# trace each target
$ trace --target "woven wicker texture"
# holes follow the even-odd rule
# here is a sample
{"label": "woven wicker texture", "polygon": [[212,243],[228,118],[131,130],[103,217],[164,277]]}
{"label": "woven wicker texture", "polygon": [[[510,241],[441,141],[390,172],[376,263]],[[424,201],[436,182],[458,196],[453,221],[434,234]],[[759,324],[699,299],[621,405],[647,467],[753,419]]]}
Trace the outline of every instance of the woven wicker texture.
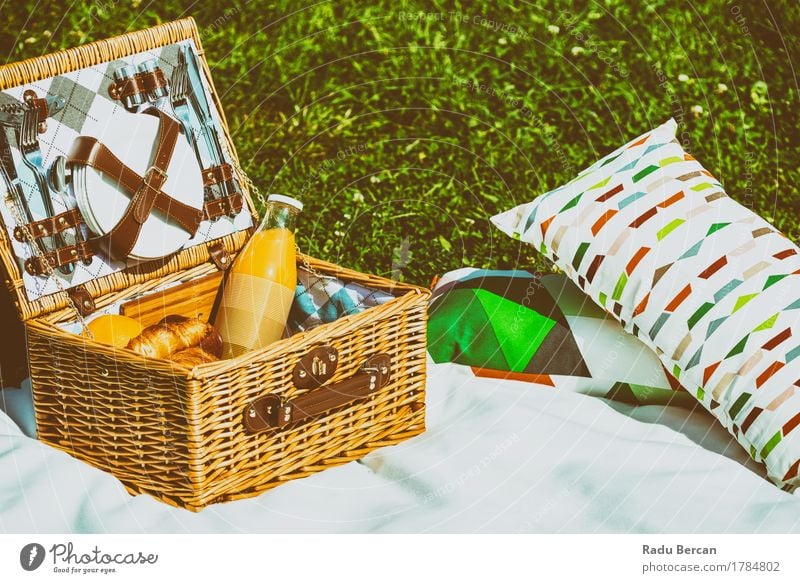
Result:
{"label": "woven wicker texture", "polygon": [[[6,284],[13,293],[25,322],[39,439],[118,477],[132,492],[147,493],[172,504],[196,510],[212,503],[252,496],[287,481],[354,460],[379,447],[395,444],[424,431],[425,417],[426,306],[430,291],[343,268],[300,255],[297,260],[323,272],[398,296],[386,304],[291,337],[233,359],[187,368],[161,360],[149,360],[125,349],[120,350],[65,332],[58,325],[75,319],[64,293],[29,302],[21,291],[20,272],[4,232],[0,236],[0,257],[9,272]],[[293,386],[292,368],[311,348],[332,344],[339,352],[339,366],[330,384],[353,376],[368,357],[384,352],[391,357],[391,378],[367,399],[336,408],[319,417],[257,434],[247,433],[243,424],[244,411],[254,399],[272,394],[291,399],[305,392]],[[0,68],[0,88],[18,85],[188,38],[201,45],[193,20],[186,19],[140,32]],[[144,273],[118,273],[86,284],[98,308],[160,290],[165,284],[192,281],[216,272],[205,245],[197,245]],[[216,241],[233,254],[245,244],[249,232],[241,232]],[[235,152],[224,124],[230,151]],[[256,215],[248,195],[249,210]]]}
{"label": "woven wicker texture", "polygon": [[[127,350],[116,350],[65,332],[39,319],[27,323],[31,371],[40,439],[118,477],[132,491],[150,494],[168,502],[195,510],[212,503],[251,496],[285,482],[362,457],[373,449],[397,443],[424,431],[427,290],[335,267],[328,263],[307,259],[316,270],[402,295],[389,303],[294,336],[235,359],[199,366],[191,371],[164,361],[147,360]],[[340,365],[331,383],[352,376],[370,354],[388,353],[392,362],[391,380],[370,399],[344,406],[317,420],[293,424],[280,430],[253,435],[246,432],[241,419],[249,402],[268,393],[293,398],[305,392],[294,387],[291,374],[294,366],[313,346],[332,345],[338,349]]]}

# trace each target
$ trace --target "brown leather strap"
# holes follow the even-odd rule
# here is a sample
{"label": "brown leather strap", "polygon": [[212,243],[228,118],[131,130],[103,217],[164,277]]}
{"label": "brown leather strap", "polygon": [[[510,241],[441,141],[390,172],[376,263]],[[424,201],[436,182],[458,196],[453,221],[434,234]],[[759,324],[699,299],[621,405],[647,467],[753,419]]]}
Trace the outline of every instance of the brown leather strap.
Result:
{"label": "brown leather strap", "polygon": [[142,226],[154,207],[194,236],[202,219],[203,212],[177,201],[161,191],[179,133],[179,124],[160,111],[154,110],[160,121],[156,150],[150,167],[142,177],[122,163],[109,149],[92,137],[80,136],[75,140],[68,159],[68,163],[78,163],[90,166],[117,180],[120,187],[132,195],[131,202],[119,222],[105,235],[92,240],[94,245],[103,253],[113,258],[123,260],[129,255],[135,244]]}
{"label": "brown leather strap", "polygon": [[[150,166],[140,181],[123,216],[111,230],[95,240],[95,244],[105,255],[122,260],[127,258],[137,241],[141,228],[154,206],[156,197],[167,178],[166,174],[178,136],[178,124],[166,116],[161,114],[158,135],[156,142],[156,151]],[[102,168],[97,168],[114,177],[113,168]]]}
{"label": "brown leather strap", "polygon": [[154,71],[138,73],[132,77],[119,82],[114,82],[109,86],[108,91],[109,95],[112,99],[119,100],[135,95],[166,87],[167,83],[167,79],[159,68]]}
{"label": "brown leather strap", "polygon": [[47,123],[46,122],[49,115],[49,107],[45,98],[39,98],[33,89],[28,89],[23,92],[23,100],[31,107],[37,111],[37,120],[39,124]]}
{"label": "brown leather strap", "polygon": [[[77,226],[83,222],[82,216],[77,208],[49,217],[26,225],[30,235],[34,239],[38,239],[52,235]],[[24,242],[28,241],[24,226],[18,226],[14,228],[14,237],[17,241]]]}
{"label": "brown leather strap", "polygon": [[237,214],[241,211],[243,204],[243,198],[241,194],[236,193],[229,196],[210,200],[204,203],[204,220],[212,220],[228,214]]}
{"label": "brown leather strap", "polygon": [[37,110],[38,118],[38,122],[42,123],[46,122],[49,115],[49,108],[47,102],[45,98],[40,98],[34,97],[29,102],[31,106]]}
{"label": "brown leather strap", "polygon": [[158,89],[163,88],[167,86],[167,80],[160,68],[147,72],[141,72],[136,75],[139,77],[141,87],[148,92]]}
{"label": "brown leather strap", "polygon": [[92,313],[96,310],[96,306],[94,300],[84,285],[78,285],[68,290],[68,294],[73,304],[82,316],[86,316]]}
{"label": "brown leather strap", "polygon": [[204,186],[208,186],[228,181],[233,178],[233,171],[230,164],[225,163],[223,164],[203,169],[203,173],[202,174]]}
{"label": "brown leather strap", "polygon": [[274,394],[263,396],[252,401],[244,410],[243,423],[246,430],[250,433],[257,433],[265,430],[282,428],[290,424],[311,419],[316,419],[337,408],[368,398],[387,384],[391,373],[391,362],[388,354],[378,354],[369,358],[355,375],[347,379],[309,391],[299,397],[289,400]]}
{"label": "brown leather strap", "polygon": [[[92,166],[117,180],[119,186],[130,194],[134,194],[144,179],[126,166],[106,147],[95,138],[90,136],[79,136],[73,143],[68,161]],[[156,197],[154,207],[169,217],[190,233],[194,233],[199,225],[198,210],[173,199],[161,191]]]}
{"label": "brown leather strap", "polygon": [[34,256],[26,260],[24,265],[26,272],[32,275],[47,275],[52,270],[69,263],[91,259],[95,255],[88,241],[85,241],[74,245],[62,247],[41,255]]}
{"label": "brown leather strap", "polygon": [[220,271],[227,271],[232,264],[232,258],[225,247],[220,242],[215,242],[208,246],[209,255],[211,260]]}

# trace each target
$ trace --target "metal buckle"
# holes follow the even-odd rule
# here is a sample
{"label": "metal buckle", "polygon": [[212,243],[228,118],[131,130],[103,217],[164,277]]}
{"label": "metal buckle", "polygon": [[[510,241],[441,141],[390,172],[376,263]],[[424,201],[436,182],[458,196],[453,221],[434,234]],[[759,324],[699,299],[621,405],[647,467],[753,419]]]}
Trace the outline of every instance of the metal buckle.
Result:
{"label": "metal buckle", "polygon": [[278,408],[277,413],[277,423],[280,428],[292,422],[293,412],[293,406],[289,401],[282,400]]}
{"label": "metal buckle", "polygon": [[167,173],[154,165],[148,168],[144,175],[143,180],[143,184],[152,189],[157,190],[161,190],[150,183],[152,173],[153,174],[157,174],[161,177],[162,183],[161,185],[163,186],[167,179]]}
{"label": "metal buckle", "polygon": [[293,412],[293,405],[288,400],[275,396],[271,396],[264,410],[267,422],[275,428],[281,428],[292,422]]}

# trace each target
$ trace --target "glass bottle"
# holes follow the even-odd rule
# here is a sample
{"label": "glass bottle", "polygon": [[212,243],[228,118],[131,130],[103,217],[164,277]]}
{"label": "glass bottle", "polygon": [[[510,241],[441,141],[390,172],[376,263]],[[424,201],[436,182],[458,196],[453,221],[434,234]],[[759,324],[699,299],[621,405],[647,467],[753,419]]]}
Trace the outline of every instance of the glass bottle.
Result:
{"label": "glass bottle", "polygon": [[288,196],[273,194],[268,197],[264,217],[256,231],[239,254],[226,276],[219,308],[214,322],[223,340],[223,358],[233,358],[251,350],[263,347],[281,338],[286,324],[297,284],[295,230],[296,217],[303,209],[302,203]]}

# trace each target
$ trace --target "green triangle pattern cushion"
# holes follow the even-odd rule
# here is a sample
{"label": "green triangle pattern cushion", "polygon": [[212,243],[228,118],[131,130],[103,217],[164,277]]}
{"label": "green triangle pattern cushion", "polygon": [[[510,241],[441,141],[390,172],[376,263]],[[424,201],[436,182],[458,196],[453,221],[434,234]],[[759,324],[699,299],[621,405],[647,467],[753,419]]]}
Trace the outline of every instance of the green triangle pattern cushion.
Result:
{"label": "green triangle pattern cushion", "polygon": [[680,389],[679,383],[661,365],[656,355],[636,338],[625,332],[617,321],[592,302],[564,274],[535,275],[523,270],[485,270],[465,268],[444,275],[436,284],[429,307],[428,334],[428,351],[434,363],[451,362],[471,366],[478,375],[497,377],[499,372],[507,372],[502,378],[514,378],[560,388],[564,387],[627,401],[634,398],[643,404],[655,399],[660,403]]}

